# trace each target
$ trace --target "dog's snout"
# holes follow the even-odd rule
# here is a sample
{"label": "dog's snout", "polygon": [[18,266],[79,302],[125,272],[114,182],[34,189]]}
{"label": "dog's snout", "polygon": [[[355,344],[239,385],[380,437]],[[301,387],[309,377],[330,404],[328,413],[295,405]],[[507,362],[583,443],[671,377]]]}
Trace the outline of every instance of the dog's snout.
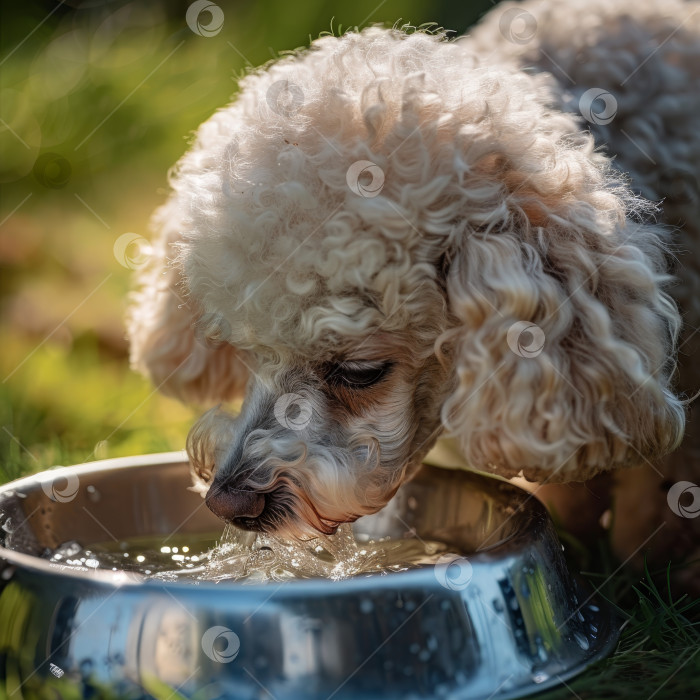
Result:
{"label": "dog's snout", "polygon": [[220,518],[228,522],[241,519],[253,519],[258,517],[265,508],[265,498],[264,494],[247,489],[235,488],[229,488],[224,484],[218,484],[214,481],[205,499],[207,507]]}

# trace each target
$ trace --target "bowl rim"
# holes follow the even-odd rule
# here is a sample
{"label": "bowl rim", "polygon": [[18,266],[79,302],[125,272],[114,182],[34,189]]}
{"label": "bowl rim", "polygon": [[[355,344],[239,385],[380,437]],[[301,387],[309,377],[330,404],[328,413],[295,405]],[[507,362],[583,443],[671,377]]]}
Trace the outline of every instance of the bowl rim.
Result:
{"label": "bowl rim", "polygon": [[[135,588],[185,590],[227,591],[236,590],[237,595],[246,591],[252,595],[264,593],[268,596],[271,583],[247,583],[244,579],[222,582],[187,579],[169,581],[149,578],[139,572],[111,571],[96,569],[88,572],[49,561],[38,556],[6,548],[0,544],[0,576],[7,567],[18,567],[35,573],[110,589]],[[503,500],[510,498],[519,501],[515,511],[505,522],[520,512],[537,526],[532,530],[518,529],[505,539],[499,540],[493,545],[464,556],[470,563],[508,557],[510,550],[519,549],[524,541],[531,540],[534,532],[543,530],[549,520],[545,507],[534,495],[497,476],[461,468],[444,468],[424,463],[416,475],[436,470],[456,474],[456,478],[482,482],[506,491],[498,493],[494,490],[492,495]],[[185,463],[189,460],[184,450],[95,460],[70,466],[56,466],[0,485],[0,497],[30,486],[35,487],[50,475],[52,479],[63,471],[71,473],[96,473],[117,469],[141,468],[151,466]],[[425,585],[425,571],[431,565],[422,565],[414,568],[389,574],[376,572],[352,576],[337,580],[322,578],[299,578],[277,583],[276,592],[283,586],[303,587],[305,593],[323,585],[323,595],[332,595],[372,587]],[[326,586],[329,580],[334,584],[330,589]]]}

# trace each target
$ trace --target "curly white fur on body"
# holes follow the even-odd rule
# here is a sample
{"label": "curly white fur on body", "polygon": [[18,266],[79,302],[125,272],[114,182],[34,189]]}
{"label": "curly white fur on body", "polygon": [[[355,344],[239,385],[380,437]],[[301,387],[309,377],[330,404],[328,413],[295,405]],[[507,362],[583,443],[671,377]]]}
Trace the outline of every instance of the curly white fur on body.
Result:
{"label": "curly white fur on body", "polygon": [[[614,97],[614,118],[583,121],[582,127],[592,131],[597,145],[612,158],[611,164],[629,177],[633,190],[661,205],[662,220],[686,230],[675,250],[680,259],[676,272],[679,284],[672,290],[692,330],[700,324],[700,257],[696,251],[700,232],[700,5],[697,1],[671,0],[534,0],[522,3],[504,2],[494,9],[469,33],[474,51],[490,55],[490,60],[510,63],[530,72],[547,72],[556,80],[551,99],[558,109],[580,115],[582,96],[593,87]],[[504,30],[518,28],[507,21],[525,13],[529,17],[527,35],[504,40]],[[694,371],[688,382],[700,382],[700,371]],[[700,351],[699,338],[688,352]]]}
{"label": "curly white fur on body", "polygon": [[[235,420],[211,413],[193,430],[188,447],[196,470],[207,478],[277,495],[278,510],[267,509],[271,527],[298,527],[301,521],[322,530],[380,508],[417,465],[442,430],[457,437],[471,466],[503,475],[562,481],[585,479],[598,472],[658,458],[679,444],[684,427],[684,410],[671,386],[680,316],[670,296],[666,260],[670,232],[653,222],[655,206],[635,195],[577,118],[553,107],[554,79],[479,59],[474,40],[446,41],[444,36],[375,28],[326,38],[242,79],[239,97],[200,127],[194,146],[175,169],[170,211],[178,224],[163,226],[166,252],[143,279],[145,286],[131,328],[134,363],[157,378],[194,349],[196,359],[167,380],[172,390],[214,401],[237,394],[247,379],[240,353],[255,359],[242,416]],[[272,405],[299,377],[314,409],[315,426],[297,434],[273,422]],[[368,390],[333,385],[333,372],[347,371],[348,361],[387,360],[386,376]],[[383,188],[375,197],[361,197],[347,185],[348,170],[358,161],[371,161],[383,174]],[[512,351],[508,331],[521,322],[539,327],[546,338],[541,353],[528,357]],[[160,265],[182,281],[187,307],[153,292]],[[192,344],[193,324],[202,315],[203,334],[225,335],[227,343],[204,353]],[[274,101],[281,86],[294,99],[284,108]]]}
{"label": "curly white fur on body", "polygon": [[[669,289],[681,311],[683,324],[678,344],[678,390],[687,397],[697,396],[700,385],[700,332],[700,192],[700,4],[695,0],[566,0],[540,0],[521,3],[506,2],[493,9],[469,34],[475,51],[490,54],[490,60],[507,63],[534,74],[552,75],[552,104],[555,109],[587,116],[580,128],[591,130],[598,148],[611,159],[611,165],[628,178],[632,189],[659,204],[659,220],[674,228],[672,272],[676,278]],[[611,538],[620,557],[626,561],[647,554],[657,562],[699,560],[700,521],[677,518],[665,497],[672,485],[682,481],[700,484],[700,418],[697,401],[689,406],[686,434],[680,447],[663,460],[640,461],[640,468],[615,473],[610,501],[615,515]],[[554,506],[561,515],[570,509],[569,527],[585,512],[595,525],[601,500],[580,498],[577,504],[569,502],[570,493],[553,494]],[[679,574],[698,587],[698,565],[679,570]],[[587,103],[585,95],[602,93],[608,102]],[[646,552],[650,542],[655,552]],[[595,532],[589,521],[586,530]]]}

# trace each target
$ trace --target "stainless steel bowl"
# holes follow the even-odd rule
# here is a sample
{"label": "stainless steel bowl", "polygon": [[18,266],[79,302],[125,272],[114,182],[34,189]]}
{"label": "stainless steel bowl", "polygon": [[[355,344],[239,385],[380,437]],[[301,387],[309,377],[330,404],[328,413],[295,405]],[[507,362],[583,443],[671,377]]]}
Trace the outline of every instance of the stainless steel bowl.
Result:
{"label": "stainless steel bowl", "polygon": [[504,699],[535,692],[569,678],[612,650],[618,630],[609,610],[578,587],[566,567],[561,547],[546,511],[536,499],[508,483],[469,473],[426,467],[379,513],[357,521],[355,531],[377,537],[416,537],[447,542],[454,551],[467,556],[444,558],[437,565],[335,581],[315,579],[263,584],[153,581],[133,573],[66,568],[40,555],[71,539],[87,545],[111,538],[119,540],[145,535],[203,535],[222,532],[221,524],[188,488],[190,476],[183,453],[104,461],[44,472],[0,487],[0,645],[0,696],[15,699],[84,697],[171,700],[186,698],[247,700],[270,697],[280,700],[345,699]]}

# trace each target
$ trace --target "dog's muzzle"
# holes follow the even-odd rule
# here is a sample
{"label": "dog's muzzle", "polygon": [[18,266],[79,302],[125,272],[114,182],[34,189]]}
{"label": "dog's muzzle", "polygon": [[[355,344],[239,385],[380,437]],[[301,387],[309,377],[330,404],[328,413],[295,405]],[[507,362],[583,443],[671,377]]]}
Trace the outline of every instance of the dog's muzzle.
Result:
{"label": "dog's muzzle", "polygon": [[235,524],[246,529],[256,529],[255,522],[265,509],[265,494],[247,489],[226,487],[228,485],[214,482],[207,493],[205,501],[208,508],[216,515],[224,521]]}

